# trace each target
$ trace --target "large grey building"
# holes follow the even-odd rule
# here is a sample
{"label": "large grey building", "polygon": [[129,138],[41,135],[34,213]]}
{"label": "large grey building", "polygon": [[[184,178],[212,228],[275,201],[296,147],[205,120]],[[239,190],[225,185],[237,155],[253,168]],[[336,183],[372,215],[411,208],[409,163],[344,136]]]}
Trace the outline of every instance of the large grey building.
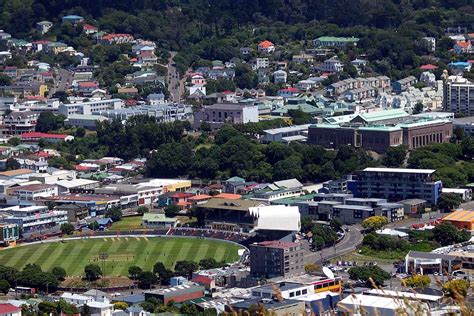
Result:
{"label": "large grey building", "polygon": [[277,241],[263,241],[265,242],[255,243],[250,245],[250,262],[251,274],[255,276],[261,276],[266,278],[294,276],[304,274],[304,249],[300,243]]}
{"label": "large grey building", "polygon": [[434,176],[435,170],[429,169],[383,168],[367,168],[362,171],[357,183],[355,195],[359,197],[382,198],[393,201],[397,201],[405,199],[418,198],[426,200],[432,204],[436,204],[440,196],[442,188],[442,181],[436,181]]}

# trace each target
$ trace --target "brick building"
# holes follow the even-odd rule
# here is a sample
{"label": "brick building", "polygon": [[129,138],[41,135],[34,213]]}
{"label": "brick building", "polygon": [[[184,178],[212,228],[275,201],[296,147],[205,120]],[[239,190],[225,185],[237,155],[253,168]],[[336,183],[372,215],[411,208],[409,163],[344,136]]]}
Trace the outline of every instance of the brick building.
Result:
{"label": "brick building", "polygon": [[[387,148],[402,145],[407,145],[409,149],[414,149],[431,144],[448,142],[452,135],[453,124],[450,120],[446,119],[411,116],[402,111],[396,110],[387,110],[379,112],[339,117],[336,122],[329,121],[333,118],[329,118],[327,123],[311,125],[308,130],[308,142],[312,144],[320,145],[326,148],[337,148],[343,145],[348,145],[374,151],[380,153],[385,152]],[[383,112],[389,112],[385,116]]]}

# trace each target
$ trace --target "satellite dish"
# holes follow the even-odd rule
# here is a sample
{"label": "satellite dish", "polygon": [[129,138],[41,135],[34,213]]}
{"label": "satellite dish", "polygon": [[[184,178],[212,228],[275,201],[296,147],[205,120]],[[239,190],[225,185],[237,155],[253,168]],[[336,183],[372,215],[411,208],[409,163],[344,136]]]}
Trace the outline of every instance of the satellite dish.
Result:
{"label": "satellite dish", "polygon": [[324,267],[323,266],[322,271],[326,276],[327,277],[330,279],[334,279],[335,278],[334,273],[329,269],[330,268]]}

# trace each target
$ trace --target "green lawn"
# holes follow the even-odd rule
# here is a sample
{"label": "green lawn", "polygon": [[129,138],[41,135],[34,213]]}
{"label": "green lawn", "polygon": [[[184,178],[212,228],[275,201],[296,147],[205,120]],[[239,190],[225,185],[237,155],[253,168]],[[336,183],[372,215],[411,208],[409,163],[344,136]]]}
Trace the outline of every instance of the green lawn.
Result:
{"label": "green lawn", "polygon": [[106,275],[119,276],[128,276],[128,267],[135,265],[145,270],[151,270],[155,262],[162,261],[168,268],[172,268],[177,260],[193,260],[197,262],[204,258],[214,258],[218,261],[224,260],[230,262],[238,261],[238,246],[227,242],[193,238],[138,237],[106,237],[100,238],[76,240],[68,240],[64,243],[58,242],[21,246],[0,251],[0,264],[20,269],[28,263],[35,263],[41,266],[46,272],[57,266],[63,267],[67,272],[68,276],[78,276],[82,274],[85,265],[92,263],[103,264],[97,260],[99,253],[107,253],[110,257],[106,260],[105,269]]}
{"label": "green lawn", "polygon": [[139,229],[144,228],[141,226],[141,222],[142,216],[133,216],[129,217],[123,217],[120,221],[113,223],[109,230],[114,231],[125,231]]}

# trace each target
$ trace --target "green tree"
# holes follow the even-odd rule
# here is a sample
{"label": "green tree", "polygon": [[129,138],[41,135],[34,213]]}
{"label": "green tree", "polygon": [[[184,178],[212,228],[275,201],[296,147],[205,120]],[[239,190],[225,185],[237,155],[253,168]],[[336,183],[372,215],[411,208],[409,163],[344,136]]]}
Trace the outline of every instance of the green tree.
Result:
{"label": "green tree", "polygon": [[9,291],[11,285],[10,284],[7,280],[1,279],[0,280],[0,293],[2,293],[6,295]]}
{"label": "green tree", "polygon": [[141,215],[142,215],[149,212],[149,209],[145,206],[139,206],[137,209],[137,213]]}
{"label": "green tree", "polygon": [[371,232],[382,229],[388,224],[388,221],[387,217],[383,216],[372,216],[363,220],[362,225],[363,228]]}
{"label": "green tree", "polygon": [[181,260],[183,261],[177,261],[175,265],[174,270],[176,275],[185,277],[190,278],[192,277],[192,273],[197,270],[199,266],[195,262],[186,260]]}
{"label": "green tree", "polygon": [[130,266],[128,269],[129,277],[135,280],[138,278],[143,271],[140,267],[136,266]]}
{"label": "green tree", "polygon": [[12,158],[8,158],[6,161],[6,170],[15,170],[21,168],[21,166],[19,162],[16,159]]}
{"label": "green tree", "polygon": [[437,204],[438,208],[444,212],[450,212],[459,207],[462,202],[462,200],[460,196],[456,194],[452,193],[441,193],[440,197]]}
{"label": "green tree", "polygon": [[189,143],[167,143],[158,147],[157,151],[152,154],[146,165],[146,174],[153,177],[176,177],[186,175],[191,165],[194,153]]}
{"label": "green tree", "polygon": [[2,74],[0,74],[0,86],[7,86],[11,85],[12,80],[11,79],[9,76]]}
{"label": "green tree", "polygon": [[139,287],[143,289],[147,288],[151,288],[152,285],[157,283],[157,278],[154,273],[153,273],[149,271],[143,271],[138,277],[138,283]]}
{"label": "green tree", "polygon": [[367,287],[383,286],[384,282],[385,281],[390,279],[390,274],[381,268],[377,266],[359,266],[357,267],[353,267],[348,270],[349,277],[353,280],[360,280],[366,283]]}
{"label": "green tree", "polygon": [[75,228],[71,223],[62,223],[60,227],[62,233],[67,235],[71,235],[74,232]]}
{"label": "green tree", "polygon": [[437,225],[433,230],[434,239],[443,246],[446,246],[454,244],[463,242],[469,240],[470,234],[465,230],[460,230],[450,222],[444,221]]}
{"label": "green tree", "polygon": [[199,261],[199,267],[204,270],[217,268],[221,266],[214,258],[204,258]]}
{"label": "green tree", "polygon": [[37,120],[37,123],[35,129],[37,132],[41,132],[46,133],[57,130],[64,126],[64,121],[66,117],[63,115],[59,115],[61,114],[56,115],[51,112],[41,112]]}
{"label": "green tree", "polygon": [[98,265],[94,264],[90,264],[85,266],[84,271],[86,279],[90,281],[94,281],[100,278],[103,274],[103,273]]}
{"label": "green tree", "polygon": [[51,271],[52,274],[57,277],[57,279],[62,281],[64,280],[66,276],[66,272],[64,268],[60,267],[54,267]]}
{"label": "green tree", "polygon": [[119,208],[115,207],[113,207],[106,211],[105,216],[106,217],[111,218],[113,222],[117,222],[121,220],[122,218],[122,212]]}
{"label": "green tree", "polygon": [[460,279],[454,279],[443,284],[443,291],[452,298],[459,302],[464,301],[464,300],[468,293],[468,291],[470,287],[469,281]]}
{"label": "green tree", "polygon": [[164,210],[166,217],[175,217],[178,213],[180,210],[178,206],[173,204],[169,204],[171,205],[166,206]]}
{"label": "green tree", "polygon": [[288,114],[292,119],[293,124],[298,125],[307,124],[311,123],[312,119],[312,116],[308,113],[305,112],[300,109],[290,109],[289,111],[288,109]]}
{"label": "green tree", "polygon": [[13,137],[8,140],[8,144],[12,146],[17,146],[21,144],[21,139],[18,137]]}
{"label": "green tree", "polygon": [[430,286],[431,280],[429,276],[425,275],[414,275],[407,278],[401,280],[403,285],[413,288],[426,288]]}
{"label": "green tree", "polygon": [[417,102],[419,103],[416,103],[414,108],[413,110],[413,114],[418,114],[422,112],[423,112],[424,107],[422,103],[421,102]]}
{"label": "green tree", "polygon": [[393,147],[389,147],[386,151],[384,156],[383,157],[382,162],[384,166],[389,167],[400,167],[403,163],[406,157],[408,151],[408,147],[405,145],[401,145],[399,146]]}

